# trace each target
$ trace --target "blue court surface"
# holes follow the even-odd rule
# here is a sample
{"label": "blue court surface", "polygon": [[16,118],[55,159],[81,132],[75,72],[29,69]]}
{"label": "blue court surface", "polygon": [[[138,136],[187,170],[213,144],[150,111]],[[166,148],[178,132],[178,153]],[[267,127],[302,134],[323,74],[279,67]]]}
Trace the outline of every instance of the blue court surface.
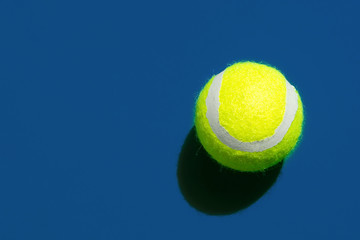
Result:
{"label": "blue court surface", "polygon": [[[360,87],[360,5],[357,1],[98,1],[0,0],[0,240],[121,239],[279,239],[359,239],[360,191],[359,185]],[[267,63],[277,67],[300,92],[305,110],[305,123],[301,144],[290,158],[263,174],[238,174],[220,166],[210,158],[198,142],[193,124],[195,101],[202,87],[211,77],[233,63],[245,60]]]}

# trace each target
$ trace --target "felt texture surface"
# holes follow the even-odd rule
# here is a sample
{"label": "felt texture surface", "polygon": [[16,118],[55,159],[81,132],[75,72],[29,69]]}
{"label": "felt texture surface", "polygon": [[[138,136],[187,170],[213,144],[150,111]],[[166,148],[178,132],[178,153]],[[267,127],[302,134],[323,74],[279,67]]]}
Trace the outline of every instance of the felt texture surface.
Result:
{"label": "felt texture surface", "polygon": [[[220,122],[232,135],[243,141],[258,141],[273,135],[275,130],[282,121],[285,109],[285,101],[286,89],[285,85],[286,79],[280,72],[273,68],[265,65],[251,62],[239,62],[227,68],[224,73],[224,81],[221,87],[219,112]],[[198,98],[196,106],[195,121],[195,125],[198,138],[207,152],[216,160],[223,165],[236,170],[253,172],[256,171],[262,171],[274,165],[284,159],[294,148],[302,131],[303,113],[303,108],[301,99],[298,93],[298,108],[293,121],[281,142],[272,148],[259,152],[247,152],[235,150],[224,144],[219,140],[210,127],[209,122],[206,116],[207,108],[205,104],[209,89],[214,77],[205,85]]]}
{"label": "felt texture surface", "polygon": [[224,73],[219,98],[220,102],[219,113],[219,119],[220,123],[232,136],[241,141],[248,142],[259,141],[271,136],[275,133],[275,129],[279,126],[283,119],[285,108],[286,88],[285,84],[286,80],[284,76],[277,70],[268,66],[251,62],[235,64],[227,68]]}
{"label": "felt texture surface", "polygon": [[[285,112],[282,120],[274,132],[274,134],[263,139],[249,142],[242,141],[231,135],[223,125],[219,122],[220,116],[219,109],[221,104],[220,101],[221,97],[220,96],[221,89],[224,71],[215,76],[209,89],[206,101],[206,105],[207,109],[206,116],[212,130],[220,141],[234,150],[238,150],[246,152],[260,152],[275,146],[283,139],[295,117],[298,106],[298,95],[295,88],[287,81],[285,81],[286,89],[286,97]],[[243,122],[236,122],[231,124],[235,129]],[[237,106],[231,105],[226,107],[230,109],[238,109]],[[243,115],[250,115],[255,113],[244,112]],[[258,122],[260,125],[266,123]],[[226,98],[225,94],[222,98]],[[231,119],[226,119],[230,121],[231,123]],[[247,101],[245,100],[241,102]]]}

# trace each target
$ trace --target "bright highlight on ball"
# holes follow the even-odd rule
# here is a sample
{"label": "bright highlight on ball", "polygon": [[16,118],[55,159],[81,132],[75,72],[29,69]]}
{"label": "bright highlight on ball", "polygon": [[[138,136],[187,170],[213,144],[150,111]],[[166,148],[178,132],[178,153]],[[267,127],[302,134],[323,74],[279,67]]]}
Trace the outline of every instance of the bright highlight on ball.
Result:
{"label": "bright highlight on ball", "polygon": [[240,171],[251,172],[262,171],[284,160],[295,147],[302,132],[303,114],[303,108],[300,96],[296,90],[279,71],[272,67],[254,62],[240,62],[230,66],[220,73],[211,78],[199,95],[196,106],[195,125],[198,138],[205,149],[216,161],[225,166]]}

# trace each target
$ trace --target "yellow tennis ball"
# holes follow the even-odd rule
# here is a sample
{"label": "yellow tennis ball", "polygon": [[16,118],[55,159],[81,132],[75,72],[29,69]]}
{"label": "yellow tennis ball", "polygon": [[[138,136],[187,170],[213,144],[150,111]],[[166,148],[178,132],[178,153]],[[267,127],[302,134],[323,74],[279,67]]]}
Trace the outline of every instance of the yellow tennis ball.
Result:
{"label": "yellow tennis ball", "polygon": [[216,161],[225,166],[236,170],[248,172],[262,171],[284,160],[295,147],[302,132],[303,114],[303,108],[300,96],[296,90],[279,71],[272,67],[254,62],[240,62],[228,67],[222,72],[212,77],[202,90],[197,100],[195,118],[195,125],[198,138],[205,149]]}

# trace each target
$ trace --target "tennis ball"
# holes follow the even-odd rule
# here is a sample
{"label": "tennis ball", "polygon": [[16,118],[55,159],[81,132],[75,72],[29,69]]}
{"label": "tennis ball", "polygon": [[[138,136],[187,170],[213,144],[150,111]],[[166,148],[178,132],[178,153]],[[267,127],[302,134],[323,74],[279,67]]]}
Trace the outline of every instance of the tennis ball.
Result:
{"label": "tennis ball", "polygon": [[197,100],[195,114],[195,125],[198,138],[205,149],[216,161],[225,166],[239,171],[250,172],[262,171],[284,160],[295,147],[302,132],[303,110],[301,99],[297,91],[277,69],[263,64],[252,62],[239,62],[228,67],[222,72],[212,77],[202,90]]}

